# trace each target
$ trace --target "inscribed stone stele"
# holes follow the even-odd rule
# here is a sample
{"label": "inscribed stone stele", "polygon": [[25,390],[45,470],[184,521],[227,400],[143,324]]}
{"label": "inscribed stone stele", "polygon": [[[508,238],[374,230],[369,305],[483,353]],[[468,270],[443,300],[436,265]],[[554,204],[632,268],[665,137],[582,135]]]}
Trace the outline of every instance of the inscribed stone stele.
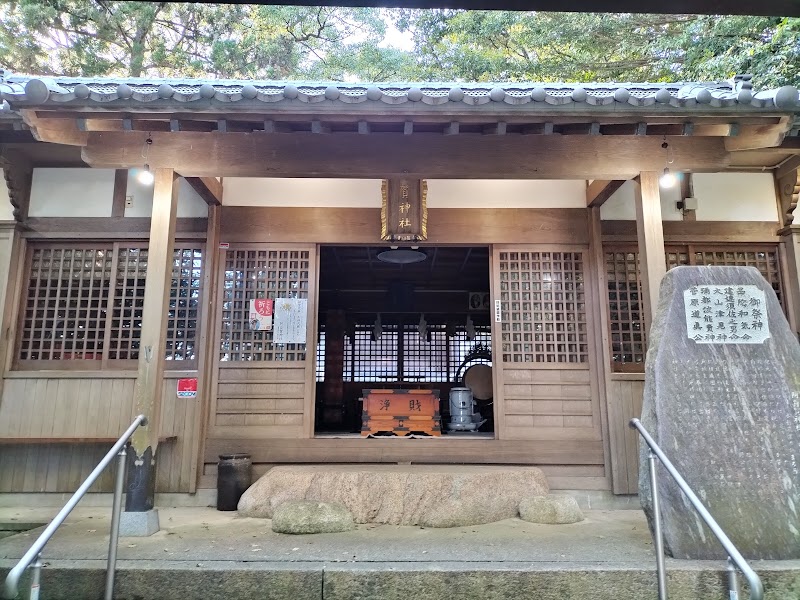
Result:
{"label": "inscribed stone stele", "polygon": [[[678,267],[669,271],[662,282],[658,309],[650,333],[642,417],[643,424],[744,556],[753,559],[799,559],[800,551],[800,346],[789,326],[773,289],[754,267]],[[662,466],[657,467],[666,552],[677,558],[705,559],[726,557],[723,549]],[[652,504],[646,445],[640,442],[639,495],[652,530]]]}

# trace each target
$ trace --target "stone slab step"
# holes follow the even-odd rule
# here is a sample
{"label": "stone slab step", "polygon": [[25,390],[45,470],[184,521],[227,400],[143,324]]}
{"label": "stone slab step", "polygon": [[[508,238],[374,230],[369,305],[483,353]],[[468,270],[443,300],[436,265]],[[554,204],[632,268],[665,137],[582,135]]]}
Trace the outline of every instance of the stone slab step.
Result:
{"label": "stone slab step", "polygon": [[[248,562],[219,560],[197,563],[190,561],[125,561],[118,570],[115,598],[122,600],[398,600],[518,600],[654,600],[657,596],[655,570],[621,564],[552,562],[548,563],[378,562],[374,563]],[[98,560],[54,560],[42,572],[41,600],[99,600],[103,594],[105,562]],[[727,598],[722,564],[672,560],[668,572],[670,600],[711,600]],[[800,560],[757,566],[765,586],[767,599],[788,600],[800,598]],[[0,563],[0,576],[4,578],[11,562],[3,559]]]}

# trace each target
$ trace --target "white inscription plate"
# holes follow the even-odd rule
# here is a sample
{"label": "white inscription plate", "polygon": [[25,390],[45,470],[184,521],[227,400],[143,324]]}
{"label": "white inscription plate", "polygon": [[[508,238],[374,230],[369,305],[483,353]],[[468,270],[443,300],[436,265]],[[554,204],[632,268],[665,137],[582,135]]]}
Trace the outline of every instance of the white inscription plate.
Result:
{"label": "white inscription plate", "polygon": [[754,285],[702,285],[692,287],[684,291],[687,331],[687,336],[699,344],[760,344],[770,337],[765,292]]}

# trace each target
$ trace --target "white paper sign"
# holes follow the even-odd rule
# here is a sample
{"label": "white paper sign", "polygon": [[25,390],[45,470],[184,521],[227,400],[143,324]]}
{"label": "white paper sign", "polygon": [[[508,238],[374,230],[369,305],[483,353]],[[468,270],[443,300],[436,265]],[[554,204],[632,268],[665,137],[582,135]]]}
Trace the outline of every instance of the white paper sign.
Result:
{"label": "white paper sign", "polygon": [[699,344],[760,344],[770,337],[765,292],[754,285],[701,285],[692,287],[684,291],[687,336]]}
{"label": "white paper sign", "polygon": [[273,343],[277,344],[306,343],[307,335],[307,300],[294,298],[276,298],[274,308],[274,322]]}

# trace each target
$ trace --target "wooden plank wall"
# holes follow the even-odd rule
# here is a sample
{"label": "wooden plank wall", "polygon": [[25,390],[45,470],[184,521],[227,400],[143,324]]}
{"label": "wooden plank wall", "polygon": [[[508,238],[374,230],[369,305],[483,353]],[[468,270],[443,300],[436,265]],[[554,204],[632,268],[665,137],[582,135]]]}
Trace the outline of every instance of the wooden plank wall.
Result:
{"label": "wooden plank wall", "polygon": [[[5,379],[0,407],[0,438],[99,438],[119,436],[133,419],[133,388],[135,381],[132,373],[114,377],[83,373],[60,377],[44,376],[34,373],[15,373]],[[0,444],[0,492],[73,492],[111,446],[107,443],[36,443]],[[156,488],[158,492],[188,492],[192,487],[192,445],[198,432],[200,399],[178,399],[176,394],[177,376],[167,376],[163,384],[161,437],[177,436],[176,440],[160,444]],[[111,491],[113,484],[113,469],[108,469],[91,491]]]}
{"label": "wooden plank wall", "polygon": [[237,363],[220,364],[216,404],[216,409],[213,414],[212,437],[228,437],[249,436],[277,438],[303,438],[303,422],[306,391],[306,366],[302,363],[287,363],[280,365],[273,363],[249,365],[245,368],[236,368]]}
{"label": "wooden plank wall", "polygon": [[634,417],[639,418],[641,413],[644,389],[644,373],[640,374],[612,375],[608,382],[609,397],[614,400],[608,404],[609,410],[609,437],[615,441],[614,445],[617,450],[614,456],[614,492],[618,494],[638,494],[639,441],[637,433],[628,426],[629,421]]}

